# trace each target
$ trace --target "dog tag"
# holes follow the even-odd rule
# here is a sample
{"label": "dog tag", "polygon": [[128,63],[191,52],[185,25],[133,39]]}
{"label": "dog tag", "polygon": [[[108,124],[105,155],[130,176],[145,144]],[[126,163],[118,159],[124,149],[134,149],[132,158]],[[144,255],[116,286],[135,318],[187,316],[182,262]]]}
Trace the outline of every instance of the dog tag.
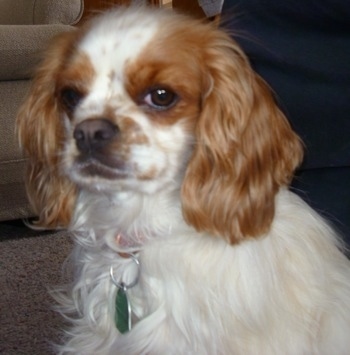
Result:
{"label": "dog tag", "polygon": [[126,288],[119,288],[117,292],[115,306],[115,321],[116,327],[119,331],[119,332],[123,334],[129,331],[131,327],[130,324],[130,306],[127,295]]}
{"label": "dog tag", "polygon": [[127,290],[133,287],[138,283],[140,276],[140,263],[136,257],[132,254],[128,254],[130,258],[135,264],[137,268],[137,273],[134,280],[130,283],[126,284],[123,282],[118,282],[114,277],[113,266],[110,267],[110,276],[113,283],[118,289],[116,296],[115,303],[115,313],[114,315],[116,328],[118,329],[121,334],[123,334],[131,330],[132,326],[132,314],[131,305],[128,298],[127,294]]}

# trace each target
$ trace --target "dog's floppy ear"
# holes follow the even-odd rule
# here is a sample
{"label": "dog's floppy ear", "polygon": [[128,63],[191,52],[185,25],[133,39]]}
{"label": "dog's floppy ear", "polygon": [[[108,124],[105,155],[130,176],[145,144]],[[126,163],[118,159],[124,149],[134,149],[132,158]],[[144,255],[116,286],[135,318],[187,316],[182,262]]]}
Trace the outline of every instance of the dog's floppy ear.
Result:
{"label": "dog's floppy ear", "polygon": [[203,50],[206,81],[203,98],[202,111],[196,126],[194,151],[185,174],[182,190],[183,213],[186,220],[198,230],[205,231],[224,238],[230,243],[236,243],[245,238],[261,236],[268,231],[274,217],[275,197],[279,187],[289,184],[295,169],[301,162],[303,153],[301,141],[292,130],[287,120],[276,105],[269,89],[262,79],[253,72],[246,57],[230,37],[221,31],[213,30],[207,39],[207,46]]}
{"label": "dog's floppy ear", "polygon": [[63,60],[68,54],[76,35],[74,31],[62,35],[56,38],[46,53],[45,58],[35,76],[29,93],[19,111],[17,118],[17,131],[20,144],[28,159],[27,167],[26,186],[29,200],[38,218],[36,225],[40,227],[51,228],[63,227],[67,226],[70,220],[76,195],[75,186],[62,174],[60,153],[63,144],[64,134],[56,97],[56,84],[61,68]]}

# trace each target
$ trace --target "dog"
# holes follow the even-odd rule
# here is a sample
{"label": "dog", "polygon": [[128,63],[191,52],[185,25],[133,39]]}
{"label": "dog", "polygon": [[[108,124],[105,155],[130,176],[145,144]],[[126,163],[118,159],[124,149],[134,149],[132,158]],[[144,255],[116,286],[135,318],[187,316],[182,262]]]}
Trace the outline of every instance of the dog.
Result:
{"label": "dog", "polygon": [[290,182],[303,157],[303,144],[279,109],[266,83],[253,71],[245,54],[229,35],[214,25],[166,10],[143,8],[117,8],[98,15],[84,26],[56,38],[38,69],[29,94],[19,112],[17,122],[20,143],[28,158],[27,189],[31,204],[38,216],[37,227],[68,228],[74,233],[75,246],[70,261],[74,267],[74,282],[56,295],[62,313],[71,325],[59,350],[60,354],[226,354],[291,354],[350,354],[350,264],[338,235],[326,221],[289,189]]}

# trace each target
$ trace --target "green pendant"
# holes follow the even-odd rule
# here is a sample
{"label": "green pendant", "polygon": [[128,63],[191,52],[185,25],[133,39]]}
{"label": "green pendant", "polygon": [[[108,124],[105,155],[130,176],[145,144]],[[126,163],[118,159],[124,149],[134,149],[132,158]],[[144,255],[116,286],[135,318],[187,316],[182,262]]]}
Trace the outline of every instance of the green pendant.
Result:
{"label": "green pendant", "polygon": [[133,287],[138,283],[140,276],[140,263],[136,256],[132,254],[127,254],[130,258],[135,264],[137,268],[137,272],[136,276],[134,280],[128,284],[126,284],[122,281],[120,282],[115,279],[113,270],[113,266],[110,267],[110,275],[112,283],[116,286],[118,290],[116,295],[115,304],[115,315],[114,313],[115,323],[116,327],[121,334],[123,334],[131,330],[132,324],[132,312],[130,303],[128,298],[127,291]]}
{"label": "green pendant", "polygon": [[130,307],[125,288],[119,288],[117,292],[115,306],[115,322],[116,326],[120,333],[124,334],[130,330]]}

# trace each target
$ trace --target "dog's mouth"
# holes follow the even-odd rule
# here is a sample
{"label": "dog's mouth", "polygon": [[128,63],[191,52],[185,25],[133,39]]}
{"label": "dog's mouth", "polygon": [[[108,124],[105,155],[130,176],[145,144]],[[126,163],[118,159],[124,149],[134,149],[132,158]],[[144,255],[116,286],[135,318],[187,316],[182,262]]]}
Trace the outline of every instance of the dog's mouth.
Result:
{"label": "dog's mouth", "polygon": [[75,161],[74,167],[75,171],[83,178],[89,178],[93,177],[96,178],[100,178],[110,180],[124,179],[128,177],[128,175],[125,163],[114,160],[113,166],[105,164],[99,160],[91,157],[84,159],[80,157]]}

